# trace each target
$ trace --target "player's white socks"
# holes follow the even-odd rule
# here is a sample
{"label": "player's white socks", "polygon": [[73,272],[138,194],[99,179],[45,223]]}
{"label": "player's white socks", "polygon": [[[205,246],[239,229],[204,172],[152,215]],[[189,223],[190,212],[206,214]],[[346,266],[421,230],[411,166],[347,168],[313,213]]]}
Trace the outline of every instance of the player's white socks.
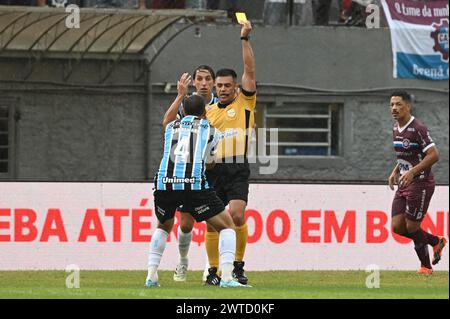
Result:
{"label": "player's white socks", "polygon": [[207,278],[207,277],[209,274],[209,269],[210,267],[207,253],[206,252],[206,248],[205,251],[205,256],[206,254],[205,259],[206,259],[205,264],[204,270],[202,278],[203,283],[204,282],[206,282]]}
{"label": "player's white socks", "polygon": [[158,282],[157,268],[159,267],[162,256],[166,246],[166,242],[169,234],[165,231],[159,228],[157,228],[153,234],[151,239],[150,246],[148,262],[148,271],[147,280],[149,279],[153,282]]}
{"label": "player's white socks", "polygon": [[220,263],[220,267],[222,271],[222,275],[221,279],[226,282],[232,280],[233,263],[235,259],[236,245],[236,234],[234,230],[229,228],[221,231],[219,235],[219,245]]}
{"label": "player's white socks", "polygon": [[188,233],[184,233],[181,229],[181,227],[178,227],[178,245],[180,257],[180,262],[181,264],[188,265],[188,260],[187,256],[189,251],[190,245],[192,238],[192,231]]}

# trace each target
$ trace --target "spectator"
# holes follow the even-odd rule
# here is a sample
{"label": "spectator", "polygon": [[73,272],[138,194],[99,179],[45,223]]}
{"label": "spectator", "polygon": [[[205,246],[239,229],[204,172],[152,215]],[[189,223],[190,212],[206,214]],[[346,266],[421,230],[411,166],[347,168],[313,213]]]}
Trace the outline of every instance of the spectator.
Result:
{"label": "spectator", "polygon": [[154,9],[185,9],[186,5],[186,1],[184,0],[152,0],[151,4],[151,8]]}
{"label": "spectator", "polygon": [[207,5],[207,9],[210,10],[218,10],[220,5],[220,0],[206,0]]}
{"label": "spectator", "polygon": [[290,4],[288,0],[266,0],[264,4],[263,19],[264,23],[268,25],[277,25],[290,23],[294,25],[312,25],[313,23],[312,5],[311,1],[303,0],[292,0],[293,7],[289,8]]}
{"label": "spectator", "polygon": [[[226,10],[228,18],[232,19],[235,22],[237,22],[235,16],[235,12],[239,12],[240,10],[238,4],[238,0],[229,0],[225,1],[217,0],[206,0],[206,9],[211,10]],[[215,20],[213,19],[207,19],[207,21],[211,22]]]}
{"label": "spectator", "polygon": [[[347,26],[357,26],[364,27],[366,24],[366,20],[369,13],[366,11],[366,7],[371,4],[374,4],[381,8],[381,2],[378,0],[344,0],[341,13],[341,21]],[[387,24],[383,15],[381,23],[384,27]]]}
{"label": "spectator", "polygon": [[365,11],[365,7],[355,1],[349,0],[344,0],[341,17],[341,19],[343,19],[344,24],[348,26],[363,26],[365,21],[366,16]]}
{"label": "spectator", "polygon": [[237,20],[235,16],[235,13],[240,11],[238,3],[238,0],[229,0],[224,2],[226,2],[226,5],[224,9],[227,11],[227,16],[233,21],[237,23]]}
{"label": "spectator", "polygon": [[351,0],[343,0],[342,3],[340,17],[340,21],[343,22],[348,19],[348,11],[350,10],[352,2],[354,2]]}
{"label": "spectator", "polygon": [[46,6],[47,4],[46,5],[47,0],[0,0],[0,5],[5,5],[24,6]]}
{"label": "spectator", "polygon": [[139,0],[81,0],[83,1],[79,1],[83,7],[107,8],[125,8],[129,9],[133,8],[138,8],[139,6]]}
{"label": "spectator", "polygon": [[97,6],[100,7],[106,8],[109,7],[120,7],[121,5],[120,1],[114,0],[104,0],[100,1],[97,1]]}
{"label": "spectator", "polygon": [[186,0],[186,8],[193,9],[205,9],[206,7],[206,0]]}
{"label": "spectator", "polygon": [[329,13],[331,6],[332,0],[318,0],[317,2],[316,0],[315,17],[315,25],[325,25],[325,26],[329,24]]}

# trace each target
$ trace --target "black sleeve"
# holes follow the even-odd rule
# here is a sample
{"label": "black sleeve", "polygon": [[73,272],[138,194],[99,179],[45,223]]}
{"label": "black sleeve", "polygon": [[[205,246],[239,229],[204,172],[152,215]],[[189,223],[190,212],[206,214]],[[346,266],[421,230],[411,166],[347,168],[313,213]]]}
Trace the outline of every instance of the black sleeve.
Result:
{"label": "black sleeve", "polygon": [[242,88],[241,87],[241,91],[245,96],[250,97],[256,94],[256,91],[252,92],[247,91]]}

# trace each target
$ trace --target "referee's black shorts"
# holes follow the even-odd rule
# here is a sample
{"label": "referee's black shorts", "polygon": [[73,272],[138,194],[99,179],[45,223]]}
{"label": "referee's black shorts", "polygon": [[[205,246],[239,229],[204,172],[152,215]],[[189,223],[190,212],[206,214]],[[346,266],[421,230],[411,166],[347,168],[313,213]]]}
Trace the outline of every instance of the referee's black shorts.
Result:
{"label": "referee's black shorts", "polygon": [[232,200],[237,200],[235,199],[243,200],[247,203],[248,202],[249,184],[250,170],[248,161],[244,163],[217,163],[212,170],[206,170],[206,175],[209,186],[212,186],[219,198],[221,199],[225,206]]}
{"label": "referee's black shorts", "polygon": [[183,212],[189,212],[197,222],[205,221],[211,218],[225,210],[225,206],[213,190],[208,189],[206,190],[200,190],[196,191],[192,190],[187,191],[177,190],[155,190],[154,193],[155,213],[159,221],[163,223],[170,219],[174,218],[176,209],[180,206],[184,208]]}

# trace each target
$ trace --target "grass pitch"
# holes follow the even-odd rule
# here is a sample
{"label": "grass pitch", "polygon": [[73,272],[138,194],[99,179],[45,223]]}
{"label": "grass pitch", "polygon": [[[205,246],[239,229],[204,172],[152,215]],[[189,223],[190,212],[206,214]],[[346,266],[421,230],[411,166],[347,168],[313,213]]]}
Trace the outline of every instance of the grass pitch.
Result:
{"label": "grass pitch", "polygon": [[80,271],[80,289],[66,288],[66,279],[68,273],[61,271],[0,271],[0,298],[16,298],[27,299],[31,298],[72,299],[113,299],[117,298],[160,299],[184,299],[188,298],[199,299],[379,299],[449,299],[449,272],[445,271],[436,272],[430,276],[419,275],[412,271],[380,271],[380,288],[367,289],[366,284],[366,279],[369,274],[364,271],[290,271],[248,272],[249,282],[254,288],[226,289],[202,285],[201,281],[202,271],[190,271],[186,282],[174,282],[172,278],[173,272],[169,271],[160,271],[159,276],[161,287],[143,288],[146,275],[146,271]]}

